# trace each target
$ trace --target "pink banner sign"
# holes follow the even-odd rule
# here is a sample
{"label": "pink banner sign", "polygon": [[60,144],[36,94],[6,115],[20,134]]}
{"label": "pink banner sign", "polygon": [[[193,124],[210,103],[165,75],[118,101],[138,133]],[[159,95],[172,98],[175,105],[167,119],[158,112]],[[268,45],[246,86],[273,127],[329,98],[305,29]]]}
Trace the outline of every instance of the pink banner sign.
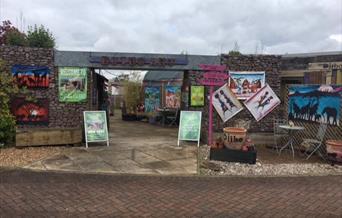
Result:
{"label": "pink banner sign", "polygon": [[204,75],[203,73],[203,78],[198,81],[200,84],[208,86],[221,86],[225,83],[229,76],[225,73],[226,67],[225,65],[199,65],[201,69],[205,71]]}

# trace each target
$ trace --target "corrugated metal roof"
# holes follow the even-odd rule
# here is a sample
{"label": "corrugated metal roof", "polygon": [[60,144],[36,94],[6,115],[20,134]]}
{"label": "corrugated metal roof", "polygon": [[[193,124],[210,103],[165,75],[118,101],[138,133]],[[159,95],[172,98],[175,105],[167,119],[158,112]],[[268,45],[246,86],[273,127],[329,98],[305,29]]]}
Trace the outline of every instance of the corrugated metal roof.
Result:
{"label": "corrugated metal roof", "polygon": [[143,82],[152,81],[163,81],[182,80],[183,78],[183,71],[148,71],[145,75]]}

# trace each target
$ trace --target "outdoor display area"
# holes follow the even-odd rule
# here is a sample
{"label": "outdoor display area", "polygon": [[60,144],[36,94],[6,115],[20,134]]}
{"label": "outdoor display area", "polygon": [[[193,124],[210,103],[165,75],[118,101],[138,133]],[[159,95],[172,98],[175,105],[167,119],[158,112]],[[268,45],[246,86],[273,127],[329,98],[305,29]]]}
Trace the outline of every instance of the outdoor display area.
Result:
{"label": "outdoor display area", "polygon": [[[164,94],[161,87],[152,85],[146,87],[140,92],[144,98],[140,99],[139,106],[156,118],[153,122],[166,125],[154,125],[157,131],[164,127],[177,131],[177,128],[168,127],[179,127],[179,117],[182,111],[202,111],[200,134],[203,146],[208,154],[207,158],[208,162],[217,163],[210,159],[210,150],[227,152],[231,148],[231,153],[248,154],[255,160],[255,166],[264,159],[264,153],[268,153],[273,165],[289,161],[298,161],[298,156],[303,154],[299,163],[307,158],[301,150],[300,145],[310,154],[315,149],[326,155],[325,147],[328,140],[341,140],[341,130],[340,126],[341,118],[341,91],[340,86],[323,86],[304,88],[290,88],[288,99],[283,102],[279,102],[279,77],[276,76],[280,70],[262,66],[256,67],[254,62],[244,63],[243,59],[250,57],[242,56],[233,60],[221,61],[229,69],[223,71],[205,74],[206,69],[200,69],[199,62],[186,72],[194,72],[182,85],[171,84],[164,86]],[[73,65],[55,64],[51,59],[45,67],[42,61],[30,68],[32,62],[28,63],[23,61],[9,62],[9,69],[20,84],[27,87],[34,97],[33,99],[13,99],[11,105],[13,113],[16,117],[20,129],[30,128],[42,132],[45,130],[36,128],[61,128],[72,127],[81,130],[84,124],[83,111],[99,110],[101,106],[99,102],[101,98],[100,89],[94,87],[95,82],[91,75],[94,66],[74,67],[64,67]],[[297,140],[304,138],[313,138],[311,134],[323,136],[318,144],[310,145]],[[339,162],[340,154],[338,141],[329,144],[335,160]],[[283,137],[274,134],[273,127],[286,126]],[[254,138],[256,130],[266,132],[271,130],[266,137],[258,140]],[[251,120],[249,128],[239,124],[236,120]],[[308,158],[312,162],[322,162],[320,155],[314,155]],[[225,127],[246,129],[245,133],[239,135],[238,129],[231,129],[227,132],[223,130]],[[206,146],[209,133],[209,126],[212,126],[212,143]],[[281,125],[276,125],[275,118],[282,118],[286,121]],[[212,104],[210,104],[209,86],[212,82]],[[262,151],[265,144],[274,148],[269,149],[270,153]],[[184,96],[188,96],[188,108],[184,108]],[[288,108],[289,112],[282,114],[279,108]],[[327,124],[326,130],[320,126],[320,122]],[[290,134],[293,138],[292,143],[288,143]],[[236,82],[229,78],[230,74],[235,77]],[[258,63],[268,63],[268,61],[260,61],[256,58]],[[304,127],[300,130],[293,130],[297,127]],[[234,161],[242,161],[233,156]],[[271,139],[272,143],[267,142],[267,137]],[[174,137],[176,147],[177,133]],[[292,146],[294,150],[294,159],[292,155]],[[169,108],[162,108],[163,103]],[[272,139],[279,139],[274,144]],[[211,125],[208,124],[211,116]],[[280,148],[283,152],[279,155]],[[211,112],[208,106],[212,106]],[[255,158],[250,154],[256,154]]]}

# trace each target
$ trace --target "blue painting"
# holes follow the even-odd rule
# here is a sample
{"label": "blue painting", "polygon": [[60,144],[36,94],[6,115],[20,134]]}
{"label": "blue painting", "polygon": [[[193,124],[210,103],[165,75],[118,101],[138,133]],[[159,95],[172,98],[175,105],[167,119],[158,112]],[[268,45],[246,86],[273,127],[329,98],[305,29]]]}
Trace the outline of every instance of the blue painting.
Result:
{"label": "blue painting", "polygon": [[157,110],[160,106],[160,87],[157,87],[151,86],[149,87],[145,87],[145,112],[153,112]]}
{"label": "blue painting", "polygon": [[48,88],[49,86],[49,79],[50,69],[46,66],[40,66],[20,65],[14,65],[11,70],[13,76],[17,82],[17,83],[20,87],[25,86],[28,88]]}
{"label": "blue painting", "polygon": [[297,120],[322,123],[326,123],[331,125],[340,126],[340,108],[342,92],[342,86],[326,85],[294,85],[289,87],[288,119],[291,120]]}

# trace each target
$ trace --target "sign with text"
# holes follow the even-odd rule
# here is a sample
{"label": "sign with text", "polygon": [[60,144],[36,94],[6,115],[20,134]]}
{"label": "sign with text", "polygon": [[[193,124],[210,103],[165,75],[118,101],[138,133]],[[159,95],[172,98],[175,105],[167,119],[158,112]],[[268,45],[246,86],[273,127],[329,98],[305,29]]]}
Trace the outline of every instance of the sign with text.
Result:
{"label": "sign with text", "polygon": [[203,78],[198,81],[201,85],[212,86],[221,86],[226,83],[226,81],[229,77],[227,73],[225,73],[226,67],[225,65],[199,65],[201,69],[205,71],[204,75],[203,73]]}
{"label": "sign with text", "polygon": [[85,132],[86,144],[86,148],[88,148],[88,143],[91,142],[98,142],[107,141],[107,146],[109,146],[108,132],[106,112],[104,111],[84,111],[84,122]]}
{"label": "sign with text", "polygon": [[188,141],[198,141],[198,145],[199,147],[200,136],[201,126],[201,122],[202,112],[200,111],[181,111],[180,117],[180,121],[178,137],[178,147],[181,140]]}
{"label": "sign with text", "polygon": [[106,66],[110,65],[111,66],[155,66],[162,67],[167,66],[182,65],[186,65],[189,63],[188,62],[187,58],[181,58],[159,57],[144,57],[116,56],[112,57],[106,56],[94,56],[89,58],[89,62],[92,63],[97,63]]}
{"label": "sign with text", "polygon": [[87,100],[87,68],[69,67],[60,67],[59,70],[58,80],[59,90],[59,101],[62,102],[83,102]]}

